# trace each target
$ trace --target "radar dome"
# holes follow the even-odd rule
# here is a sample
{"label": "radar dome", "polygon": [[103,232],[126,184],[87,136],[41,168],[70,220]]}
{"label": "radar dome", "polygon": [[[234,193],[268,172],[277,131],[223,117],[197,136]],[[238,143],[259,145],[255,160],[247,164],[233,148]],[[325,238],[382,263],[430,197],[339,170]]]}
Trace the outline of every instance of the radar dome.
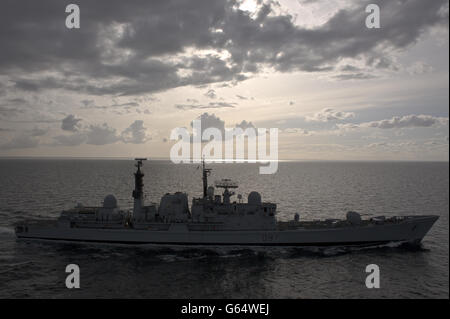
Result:
{"label": "radar dome", "polygon": [[353,211],[349,211],[348,213],[347,211],[346,217],[347,221],[351,223],[356,225],[361,223],[361,215],[358,213]]}
{"label": "radar dome", "polygon": [[248,203],[252,205],[260,205],[261,203],[261,195],[257,192],[252,191],[248,196]]}
{"label": "radar dome", "polygon": [[112,209],[113,208],[117,208],[117,201],[115,197],[116,196],[109,194],[111,195],[108,195],[104,198],[103,205],[104,208],[108,208]]}

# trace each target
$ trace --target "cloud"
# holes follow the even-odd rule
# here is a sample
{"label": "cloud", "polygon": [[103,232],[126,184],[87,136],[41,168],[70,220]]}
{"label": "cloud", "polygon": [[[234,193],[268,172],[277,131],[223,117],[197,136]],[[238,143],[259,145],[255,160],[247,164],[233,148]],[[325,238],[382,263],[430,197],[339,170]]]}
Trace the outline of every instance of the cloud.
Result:
{"label": "cloud", "polygon": [[60,135],[53,137],[55,141],[54,146],[77,146],[82,144],[87,141],[86,140],[87,138],[86,134],[82,133],[74,133],[76,134],[66,135]]}
{"label": "cloud", "polygon": [[360,123],[340,123],[336,124],[339,130],[344,131],[349,131],[364,128],[394,129],[410,128],[419,127],[424,127],[443,126],[448,125],[449,121],[448,118],[442,117],[436,117],[429,115],[418,115],[410,114],[412,115],[399,116],[395,116],[391,118],[377,121],[364,122]]}
{"label": "cloud", "polygon": [[[200,121],[201,129],[201,136],[203,136],[204,131],[209,128],[215,128],[219,130],[221,134],[223,140],[225,140],[227,135],[225,132],[233,128],[231,127],[225,127],[225,122],[214,114],[210,114],[205,112],[195,119]],[[250,128],[256,129],[252,122],[243,120],[239,123],[235,124],[234,129],[242,129],[242,131],[237,130],[233,132],[235,137],[241,134],[247,129]],[[193,127],[193,120],[190,124],[191,127]],[[194,131],[194,135],[196,135],[196,131]],[[258,133],[255,131],[256,135]]]}
{"label": "cloud", "polygon": [[127,128],[121,133],[121,140],[125,143],[141,144],[144,143],[150,139],[151,139],[148,135],[147,137],[146,129],[143,125],[143,121],[141,120],[137,120],[134,122]]}
{"label": "cloud", "polygon": [[305,129],[301,128],[287,128],[282,131],[285,133],[290,134],[294,134],[302,136],[308,136],[312,135],[312,133]]}
{"label": "cloud", "polygon": [[355,80],[368,79],[372,79],[377,77],[376,75],[367,73],[360,72],[358,73],[354,73],[340,74],[333,76],[334,79],[341,80]]}
{"label": "cloud", "polygon": [[90,125],[71,134],[60,135],[53,137],[54,141],[54,146],[60,145],[63,146],[76,146],[84,143],[94,145],[103,145],[112,144],[120,141],[124,143],[142,144],[151,139],[151,137],[149,136],[142,120],[136,120],[128,127],[122,131],[120,135],[118,134],[116,129],[109,126],[107,123]]}
{"label": "cloud", "polygon": [[212,99],[213,99],[217,98],[217,94],[216,94],[215,90],[211,89],[207,91],[204,95],[209,98]]}
{"label": "cloud", "polygon": [[42,136],[48,133],[49,129],[50,128],[42,128],[37,127],[33,128],[30,132],[31,136]]}
{"label": "cloud", "polygon": [[9,98],[11,99],[6,99],[2,104],[2,106],[7,105],[23,105],[28,104],[28,101],[22,98]]}
{"label": "cloud", "polygon": [[366,146],[368,148],[375,148],[386,147],[390,145],[392,145],[386,142],[377,142],[375,143],[371,143]]}
{"label": "cloud", "polygon": [[[435,26],[448,26],[448,0],[424,1],[420,0],[400,1],[381,0],[377,2],[383,11],[382,28],[375,31],[364,27],[366,15],[364,8],[370,1],[359,1],[338,11],[322,24],[313,28],[307,28],[296,25],[292,16],[279,11],[276,2],[257,2],[256,12],[252,13],[239,10],[236,1],[210,0],[175,1],[169,0],[162,2],[135,0],[126,2],[118,0],[81,0],[77,2],[84,13],[81,28],[70,32],[61,25],[61,16],[64,12],[65,3],[54,0],[35,1],[29,0],[7,1],[1,4],[3,14],[0,20],[0,43],[9,43],[0,50],[0,73],[18,89],[33,92],[49,89],[61,89],[100,95],[132,95],[162,91],[181,86],[199,86],[220,83],[230,85],[246,80],[268,68],[281,72],[322,72],[333,71],[338,63],[345,59],[359,59],[362,67],[382,70],[395,68],[395,63],[385,58],[387,53],[401,50],[415,43],[423,32]],[[353,75],[338,75],[342,78],[367,78],[367,74],[354,73]]]}
{"label": "cloud", "polygon": [[246,130],[248,128],[255,128],[255,127],[252,122],[248,122],[245,120],[244,120],[240,123],[235,125],[237,126],[234,127],[239,128],[243,128],[241,129]]}
{"label": "cloud", "polygon": [[361,69],[355,66],[347,64],[347,65],[342,66],[340,69],[340,71],[347,72],[357,72],[361,71]]}
{"label": "cloud", "polygon": [[[203,134],[203,131],[208,128],[215,128],[219,129],[222,133],[225,131],[225,122],[218,117],[215,116],[215,114],[210,114],[206,112],[205,112],[195,119],[200,121],[201,129],[202,130],[201,134]],[[191,122],[190,124],[192,128],[193,126],[193,122]]]}
{"label": "cloud", "polygon": [[203,109],[210,109],[229,108],[235,108],[237,105],[237,103],[231,102],[232,103],[224,102],[211,102],[206,105],[196,104],[177,104],[174,106],[178,109],[182,110]]}
{"label": "cloud", "polygon": [[120,103],[120,104],[114,101],[114,103],[110,105],[96,105],[93,100],[83,100],[82,102],[83,104],[82,109],[102,109],[104,110],[116,108],[121,108],[128,109],[132,107],[139,107],[139,103],[135,102]]}
{"label": "cloud", "polygon": [[435,117],[428,115],[407,115],[402,117],[396,116],[392,118],[379,121],[374,121],[360,124],[359,126],[363,126],[368,127],[384,129],[402,128],[417,127],[428,127],[440,124],[448,125],[448,118]]}
{"label": "cloud", "polygon": [[95,101],[93,100],[85,100],[87,99],[81,101],[81,102],[84,106],[85,107],[93,106],[95,105]]}
{"label": "cloud", "polygon": [[11,98],[0,101],[0,118],[8,119],[17,115],[22,114],[23,114],[25,110],[24,111],[23,106],[27,106],[29,105],[28,101],[22,98]]}
{"label": "cloud", "polygon": [[90,125],[86,133],[86,144],[99,145],[111,144],[116,142],[120,140],[116,133],[116,129],[110,127],[105,123],[102,125]]}
{"label": "cloud", "polygon": [[433,67],[430,65],[422,61],[418,61],[409,66],[406,70],[406,71],[412,75],[419,75],[428,73],[433,71]]}
{"label": "cloud", "polygon": [[62,120],[61,129],[65,131],[70,131],[75,132],[79,130],[79,121],[80,123],[81,119],[75,117],[75,116],[71,114],[67,116]]}
{"label": "cloud", "polygon": [[305,117],[306,121],[323,122],[346,120],[351,119],[355,117],[355,114],[352,112],[337,111],[333,109],[330,108],[326,108],[310,116]]}
{"label": "cloud", "polygon": [[0,145],[0,149],[6,150],[15,149],[33,148],[39,145],[39,140],[34,137],[22,134],[14,137],[8,142],[2,145]]}
{"label": "cloud", "polygon": [[0,117],[3,118],[9,118],[15,116],[19,114],[24,113],[23,110],[17,109],[18,108],[13,108],[2,106],[0,104]]}

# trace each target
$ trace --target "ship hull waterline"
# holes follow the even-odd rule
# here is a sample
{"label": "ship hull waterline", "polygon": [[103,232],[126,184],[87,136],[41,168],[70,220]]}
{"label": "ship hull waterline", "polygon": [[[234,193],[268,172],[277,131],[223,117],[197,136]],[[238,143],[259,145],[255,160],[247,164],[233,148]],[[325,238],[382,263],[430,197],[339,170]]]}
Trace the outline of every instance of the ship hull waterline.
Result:
{"label": "ship hull waterline", "polygon": [[205,245],[220,246],[224,245],[247,246],[325,246],[370,245],[394,242],[405,242],[419,244],[438,218],[438,216],[430,216],[413,216],[399,223],[376,225],[320,228],[321,229],[302,228],[291,230],[263,230],[209,231],[189,231],[187,224],[171,224],[168,230],[142,230],[130,228],[72,228],[68,227],[36,226],[31,225],[27,226],[26,231],[16,232],[17,238],[28,240],[45,240],[71,242],[88,242],[137,245],[142,244],[171,245]]}

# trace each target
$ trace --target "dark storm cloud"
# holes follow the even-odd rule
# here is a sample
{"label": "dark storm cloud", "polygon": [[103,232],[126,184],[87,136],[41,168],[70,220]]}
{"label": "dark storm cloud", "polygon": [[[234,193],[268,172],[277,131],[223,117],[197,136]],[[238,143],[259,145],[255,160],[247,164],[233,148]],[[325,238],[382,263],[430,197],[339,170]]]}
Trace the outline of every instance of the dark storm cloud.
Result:
{"label": "dark storm cloud", "polygon": [[[370,1],[356,1],[352,7],[339,11],[324,24],[314,29],[306,29],[295,26],[290,15],[274,15],[270,4],[263,4],[254,18],[237,8],[236,1],[212,0],[200,0],[182,1],[168,0],[152,1],[140,0],[126,1],[118,0],[76,1],[81,10],[81,29],[65,29],[65,2],[57,0],[7,0],[2,2],[0,14],[0,39],[2,46],[0,53],[0,73],[8,76],[18,90],[35,91],[46,89],[66,89],[98,95],[110,94],[119,95],[128,95],[161,91],[180,86],[190,85],[199,86],[220,82],[236,83],[244,80],[266,66],[282,72],[296,71],[319,72],[333,70],[334,64],[344,58],[360,58],[373,68],[393,68],[388,58],[381,58],[388,50],[404,48],[414,43],[426,28],[439,24],[448,25],[448,10],[440,9],[448,2],[444,0],[424,1],[420,0],[398,1],[381,0],[376,3],[381,7],[382,29],[366,29],[365,24],[366,15],[364,8]],[[226,57],[211,53],[200,54],[200,50],[212,50],[227,52]]]}
{"label": "dark storm cloud", "polygon": [[78,131],[79,127],[79,122],[83,120],[80,119],[75,117],[74,115],[70,114],[63,119],[61,125],[61,129],[67,131],[74,131],[72,132]]}
{"label": "dark storm cloud", "polygon": [[39,87],[37,83],[31,81],[25,80],[16,80],[14,85],[15,87],[24,91],[38,91],[39,89]]}

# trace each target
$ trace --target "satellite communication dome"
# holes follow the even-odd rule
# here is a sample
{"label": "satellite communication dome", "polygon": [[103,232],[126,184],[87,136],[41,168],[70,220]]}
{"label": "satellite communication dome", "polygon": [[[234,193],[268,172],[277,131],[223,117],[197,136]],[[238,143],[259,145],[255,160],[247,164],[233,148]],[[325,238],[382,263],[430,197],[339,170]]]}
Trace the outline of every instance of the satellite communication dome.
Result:
{"label": "satellite communication dome", "polygon": [[258,192],[252,191],[248,196],[248,203],[252,205],[261,205],[261,196]]}
{"label": "satellite communication dome", "polygon": [[117,201],[115,197],[116,196],[109,194],[111,195],[108,195],[104,198],[103,205],[104,208],[108,208],[112,209],[113,208],[117,208]]}
{"label": "satellite communication dome", "polygon": [[352,224],[356,224],[356,225],[361,223],[361,215],[358,213],[353,211],[349,211],[348,213],[347,211],[346,217],[347,221],[351,223]]}

